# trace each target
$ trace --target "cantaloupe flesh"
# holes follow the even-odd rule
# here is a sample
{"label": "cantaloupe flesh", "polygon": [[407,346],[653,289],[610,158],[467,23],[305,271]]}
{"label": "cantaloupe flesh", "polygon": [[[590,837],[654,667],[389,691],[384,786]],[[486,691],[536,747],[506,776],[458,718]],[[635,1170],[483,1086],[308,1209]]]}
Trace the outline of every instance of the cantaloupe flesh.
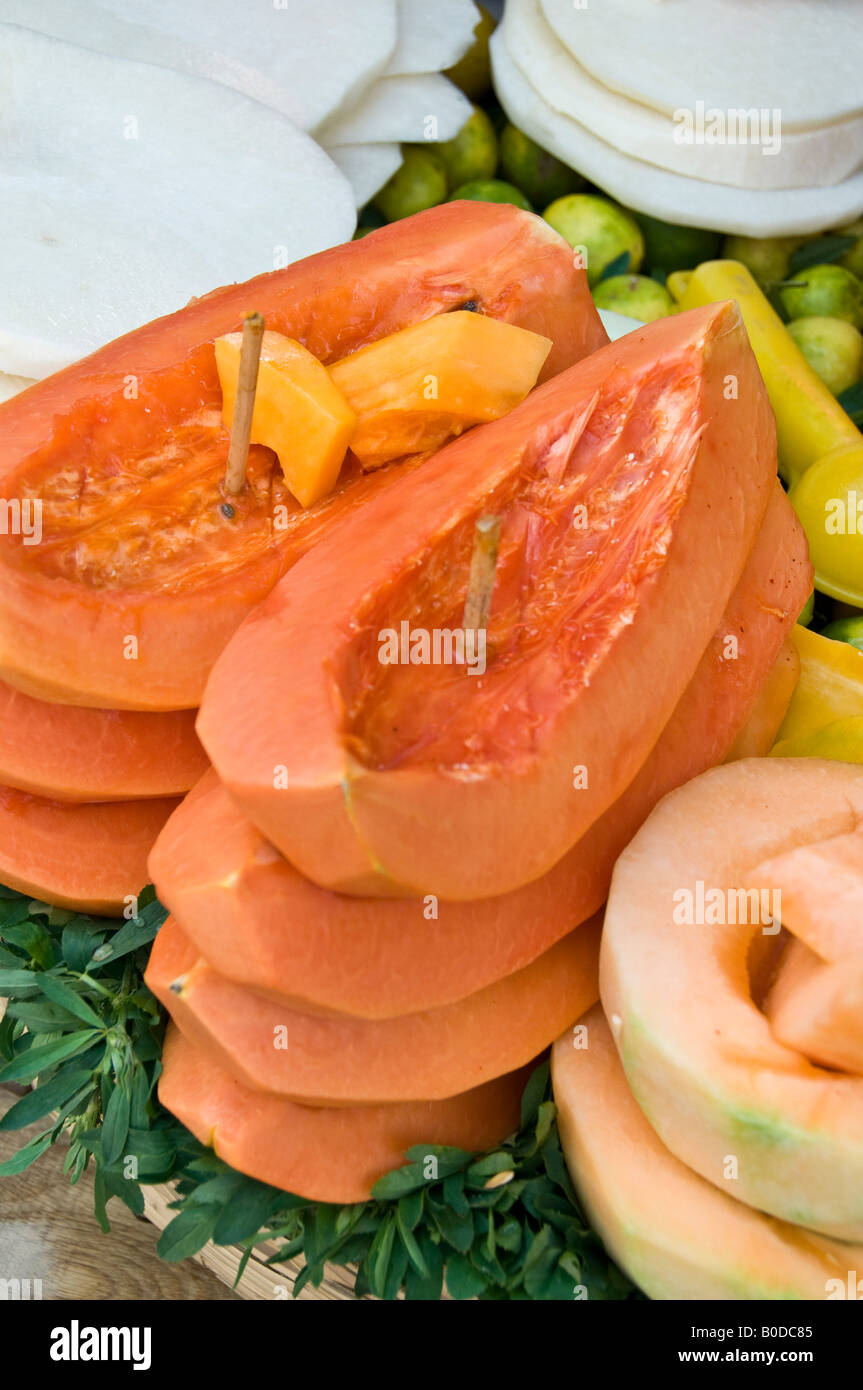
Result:
{"label": "cantaloupe flesh", "polygon": [[[601,995],[607,1018],[621,1020],[614,1037],[634,1096],[667,1148],[706,1179],[763,1211],[842,1240],[863,1240],[863,1079],[824,1071],[774,1039],[768,1021],[750,997],[747,958],[759,925],[678,925],[673,918],[679,890],[697,891],[697,883],[727,891],[741,888],[752,867],[786,848],[850,830],[863,816],[863,768],[817,760],[748,759],[714,769],[664,799],[617,862],[605,918],[601,963]],[[724,1177],[728,1156],[737,1157],[739,1177],[733,1182]]]}
{"label": "cantaloupe flesh", "polygon": [[88,802],[162,797],[185,792],[200,779],[209,763],[194,729],[196,711],[146,712],[86,709],[35,700],[0,681],[0,783],[41,796],[65,801]]}
{"label": "cantaloupe flesh", "polygon": [[[325,367],[301,343],[278,332],[263,332],[251,429],[250,441],[275,450],[291,494],[306,508],[331,492],[337,482],[357,418]],[[222,418],[227,428],[232,429],[241,357],[243,333],[232,333],[216,339],[215,353],[223,399]]]}
{"label": "cantaloupe flesh", "polygon": [[765,1011],[774,1034],[781,1042],[821,1065],[863,1075],[863,921],[856,919],[859,953],[827,965],[801,941],[793,939],[789,944],[776,981],[765,1003]]}
{"label": "cantaloupe flesh", "polygon": [[781,915],[784,926],[822,959],[832,962],[858,954],[862,951],[860,925],[863,920],[863,827],[858,826],[850,832],[798,844],[753,866],[746,876],[746,883],[781,895]]}
{"label": "cantaloupe flesh", "polygon": [[148,884],[147,857],[158,834],[177,803],[177,798],[158,798],[77,805],[48,799],[0,786],[0,884],[57,906],[98,915],[117,915]]}
{"label": "cantaloupe flesh", "polygon": [[145,979],[187,1037],[244,1084],[311,1105],[352,1105],[414,1100],[441,1100],[523,1066],[550,1044],[574,1009],[588,1008],[598,996],[597,967],[600,923],[597,917],[582,925],[530,965],[457,1003],[397,1018],[371,1021],[304,1014],[256,994],[221,977],[199,958],[198,951],[170,917],[157,934]]}
{"label": "cantaloupe flesh", "polygon": [[551,339],[474,311],[458,310],[422,321],[360,349],[329,367],[331,378],[356,413],[357,420],[350,447],[367,470],[404,455],[435,449],[473,425],[497,419],[512,410],[534,386],[552,347]]}
{"label": "cantaloupe flesh", "polygon": [[[767,682],[810,578],[805,535],[783,489],[777,484],[745,571],[686,691],[634,782],[549,873],[512,893],[467,903],[347,897],[316,887],[285,860],[239,810],[212,771],[177,810],[160,835],[150,857],[150,871],[160,897],[211,965],[228,978],[294,1002],[297,1008],[342,1012],[366,1018],[385,1017],[439,1006],[461,998],[526,965],[600,907],[607,893],[614,861],[662,794],[725,758],[732,740]],[[755,754],[765,754],[774,736],[761,715],[751,725],[747,743]],[[737,658],[727,659],[729,633],[737,639]]]}
{"label": "cantaloupe flesh", "polygon": [[[362,895],[437,893],[442,898],[471,899],[514,889],[547,871],[618,797],[644,762],[692,677],[744,568],[775,485],[774,422],[738,312],[729,303],[666,319],[632,332],[528,396],[510,415],[449,445],[412,476],[410,494],[401,482],[305,557],[236,635],[211,674],[197,729],[220,775],[246,813],[299,870],[322,886]],[[477,516],[499,513],[502,539],[488,639],[491,655],[481,680],[456,665],[380,665],[378,633],[409,615],[412,628],[459,626]],[[288,768],[287,788],[273,788],[274,762]],[[588,768],[589,786],[573,789],[573,768]],[[723,397],[729,372],[738,380],[739,400]],[[588,527],[575,525],[577,506],[587,508]]]}
{"label": "cantaloupe flesh", "polygon": [[587,1029],[587,1048],[575,1048],[575,1032],[568,1028],[552,1048],[552,1076],[561,1140],[569,1172],[588,1217],[614,1259],[649,1297],[656,1300],[824,1300],[834,1279],[846,1288],[849,1269],[863,1269],[863,1245],[846,1245],[767,1216],[735,1199],[733,1182],[722,1192],[680,1161],[663,1145],[632,1096],[601,1006],[597,1005],[579,1021]]}
{"label": "cantaloupe flesh", "polygon": [[735,740],[726,760],[731,761],[746,757],[764,755],[774,743],[779,727],[785,717],[799,677],[800,662],[796,647],[791,639],[787,638],[766,681],[762,687],[749,718]]}
{"label": "cantaloupe flesh", "polygon": [[202,1143],[212,1147],[228,1165],[258,1180],[315,1201],[341,1204],[366,1201],[376,1180],[403,1163],[406,1150],[415,1144],[449,1145],[477,1152],[493,1147],[518,1128],[520,1099],[530,1069],[522,1069],[447,1100],[367,1107],[313,1108],[249,1089],[169,1024],[163,1044],[159,1099]]}

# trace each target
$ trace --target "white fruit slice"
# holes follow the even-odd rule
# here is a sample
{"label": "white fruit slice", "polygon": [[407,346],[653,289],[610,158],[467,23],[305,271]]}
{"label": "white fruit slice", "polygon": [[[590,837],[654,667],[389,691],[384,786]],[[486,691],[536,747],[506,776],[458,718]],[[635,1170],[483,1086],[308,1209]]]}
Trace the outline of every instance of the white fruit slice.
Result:
{"label": "white fruit slice", "polygon": [[781,108],[783,128],[788,132],[829,123],[863,112],[863,87],[860,82],[859,58],[863,47],[863,10],[857,0],[767,0],[765,4],[744,0],[594,0],[586,5],[567,0],[541,0],[545,17],[565,48],[601,83],[666,113],[704,101],[706,108]]}
{"label": "white fruit slice", "polygon": [[396,46],[387,67],[387,75],[401,75],[441,71],[455,65],[471,46],[474,27],[481,16],[472,0],[416,0],[398,0],[398,34]]}
{"label": "white fruit slice", "polygon": [[601,84],[563,47],[543,16],[540,0],[508,0],[503,19],[504,42],[523,75],[555,111],[579,121],[596,135],[622,152],[677,173],[722,184],[752,189],[812,188],[838,183],[863,166],[863,116],[818,129],[791,133],[775,128],[771,115],[762,129],[743,123],[739,142],[681,142],[682,126],[671,114],[636,102]]}
{"label": "white fruit slice", "polygon": [[363,207],[382,187],[401,165],[402,155],[399,145],[392,143],[334,145],[326,148],[330,157],[350,183],[357,208]]}
{"label": "white fruit slice", "polygon": [[634,329],[640,329],[644,327],[644,323],[640,320],[605,309],[598,309],[599,316],[608,335],[610,341],[615,341]]}
{"label": "white fruit slice", "polygon": [[496,92],[510,119],[541,145],[626,205],[673,223],[757,237],[815,232],[853,220],[863,212],[863,172],[829,188],[776,190],[738,189],[672,173],[624,154],[596,136],[580,123],[555,111],[522,75],[507,47],[500,30],[493,35],[490,46]]}
{"label": "white fruit slice", "polygon": [[112,59],[10,25],[0,29],[0,88],[4,93],[5,134],[0,151],[0,250],[5,271],[0,286],[0,371],[33,377],[45,375],[111,339],[226,282],[241,281],[349,238],[356,219],[350,184],[313,140],[269,109],[224,87],[151,66]]}
{"label": "white fruit slice", "polygon": [[307,131],[357,100],[367,85],[383,72],[397,44],[396,0],[266,0],[148,0],[144,5],[124,0],[3,0],[2,19],[113,57],[150,63],[226,85],[280,112]]}
{"label": "white fruit slice", "polygon": [[0,403],[9,399],[34,383],[34,379],[22,376],[16,376],[0,372]]}
{"label": "white fruit slice", "polygon": [[455,136],[472,113],[472,105],[454,84],[439,73],[383,78],[374,83],[353,108],[317,129],[317,138],[327,146],[347,144],[434,140],[448,140]]}

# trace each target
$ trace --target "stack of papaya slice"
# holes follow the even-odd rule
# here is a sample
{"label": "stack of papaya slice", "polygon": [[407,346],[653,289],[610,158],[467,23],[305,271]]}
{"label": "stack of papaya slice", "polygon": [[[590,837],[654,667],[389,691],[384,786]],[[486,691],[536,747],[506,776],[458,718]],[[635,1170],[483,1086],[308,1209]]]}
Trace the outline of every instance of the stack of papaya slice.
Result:
{"label": "stack of papaya slice", "polygon": [[819,759],[748,759],[708,772],[664,799],[618,861],[605,918],[600,974],[602,1002],[554,1044],[552,1070],[564,1151],[586,1210],[612,1254],[649,1296],[664,1299],[860,1299],[863,1247],[863,768]]}
{"label": "stack of papaya slice", "polygon": [[6,517],[0,542],[0,789],[0,881],[53,903],[99,913],[121,911],[146,883],[146,854],[180,794],[192,787],[208,764],[194,730],[195,712],[213,661],[243,618],[302,554],[410,467],[410,460],[368,475],[349,457],[331,494],[304,508],[291,496],[271,449],[252,446],[245,488],[229,498],[223,484],[229,444],[213,342],[237,329],[250,309],[262,312],[270,329],[302,342],[322,363],[348,358],[368,343],[464,305],[552,340],[543,374],[558,372],[607,340],[569,247],[539,219],[512,208],[476,204],[438,209],[422,218],[240,285],[224,288],[128,335],[14,398],[0,409],[0,486]]}
{"label": "stack of papaya slice", "polygon": [[[396,1142],[478,1145],[515,1125],[517,1084],[529,1062],[598,997],[599,916],[616,859],[660,797],[745,746],[765,753],[784,715],[796,673],[788,635],[812,585],[804,537],[777,479],[773,420],[738,313],[727,303],[652,325],[598,351],[536,388],[512,413],[450,443],[355,512],[300,559],[227,643],[206,684],[197,727],[214,767],[169,820],[151,855],[152,880],[172,914],[154,945],[146,980],[173,1017],[159,1092],[165,1104],[235,1166],[265,1181],[324,1201],[357,1201],[397,1158]],[[482,671],[457,663],[380,660],[394,633],[429,634],[456,631],[465,602],[476,521],[491,512],[500,520],[500,550]]]}

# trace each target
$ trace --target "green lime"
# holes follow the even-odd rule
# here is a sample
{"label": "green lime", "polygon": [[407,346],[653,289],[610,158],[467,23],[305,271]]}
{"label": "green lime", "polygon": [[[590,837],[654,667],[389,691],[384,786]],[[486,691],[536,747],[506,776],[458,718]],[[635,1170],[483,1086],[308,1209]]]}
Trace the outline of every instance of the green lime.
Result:
{"label": "green lime", "polygon": [[840,257],[838,263],[849,270],[859,278],[863,280],[863,217],[839,230],[838,235],[857,237],[856,244]]}
{"label": "green lime", "polygon": [[731,235],[726,237],[722,245],[722,258],[739,261],[749,270],[761,288],[774,284],[788,278],[791,258],[794,252],[805,241],[804,237],[783,237],[759,238]]}
{"label": "green lime", "polygon": [[721,241],[721,234],[711,231],[672,224],[641,213],[636,212],[634,216],[643,234],[645,245],[645,264],[652,269],[660,269],[670,272],[677,270],[693,269],[703,262],[718,258]]}
{"label": "green lime", "polygon": [[446,175],[440,162],[430,152],[418,147],[411,147],[404,150],[403,163],[375,197],[374,203],[390,223],[445,201],[447,193]]}
{"label": "green lime", "polygon": [[812,368],[832,393],[837,396],[860,379],[863,374],[863,336],[851,323],[839,318],[824,316],[814,316],[797,319],[788,324],[788,330]]}
{"label": "green lime", "polygon": [[848,643],[863,652],[863,615],[852,617],[843,617],[833,621],[823,629],[822,635],[831,639]]}
{"label": "green lime", "polygon": [[511,204],[528,211],[533,211],[532,206],[522,192],[512,184],[496,179],[478,179],[463,184],[454,190],[450,197],[450,201],[463,199],[475,201],[485,201]]}
{"label": "green lime", "polygon": [[783,307],[791,320],[815,316],[825,316],[842,319],[858,328],[863,327],[863,285],[852,272],[841,266],[833,264],[823,264],[810,267],[794,275],[794,283],[782,288],[780,296]]}
{"label": "green lime", "polygon": [[462,128],[453,139],[436,145],[434,152],[444,166],[449,188],[453,189],[472,181],[492,178],[496,171],[498,159],[498,143],[493,124],[484,110],[477,106]]}
{"label": "green lime", "polygon": [[797,619],[797,623],[805,627],[809,626],[814,616],[815,598],[815,592],[813,590],[806,602]]}
{"label": "green lime", "polygon": [[507,123],[500,136],[500,156],[501,170],[507,179],[522,190],[535,206],[545,206],[552,201],[584,187],[584,180],[579,174],[540,146],[516,126]]}
{"label": "green lime", "polygon": [[594,302],[598,308],[610,310],[646,322],[650,322],[667,316],[673,312],[675,307],[671,296],[664,287],[650,277],[629,274],[612,276],[600,282],[593,291]]}
{"label": "green lime", "polygon": [[494,18],[483,6],[479,5],[479,18],[473,29],[474,40],[471,46],[458,63],[446,71],[445,75],[473,101],[479,100],[491,85],[491,71],[489,51],[489,40],[496,26]]}
{"label": "green lime", "polygon": [[622,270],[633,273],[640,268],[644,255],[644,240],[639,226],[628,211],[606,198],[591,194],[570,194],[554,201],[545,209],[543,216],[579,254],[586,269],[590,286],[597,284],[605,269],[624,256],[629,258]]}

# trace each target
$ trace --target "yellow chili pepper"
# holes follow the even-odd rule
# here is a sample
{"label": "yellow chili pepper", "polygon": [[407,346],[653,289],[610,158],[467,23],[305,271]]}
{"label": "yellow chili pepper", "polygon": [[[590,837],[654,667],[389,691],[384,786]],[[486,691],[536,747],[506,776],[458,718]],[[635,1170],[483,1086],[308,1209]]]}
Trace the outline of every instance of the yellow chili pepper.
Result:
{"label": "yellow chili pepper", "polygon": [[854,762],[863,760],[863,652],[846,642],[833,640],[797,624],[790,634],[800,658],[800,672],[797,685],[771,754],[778,756],[819,756]]}

